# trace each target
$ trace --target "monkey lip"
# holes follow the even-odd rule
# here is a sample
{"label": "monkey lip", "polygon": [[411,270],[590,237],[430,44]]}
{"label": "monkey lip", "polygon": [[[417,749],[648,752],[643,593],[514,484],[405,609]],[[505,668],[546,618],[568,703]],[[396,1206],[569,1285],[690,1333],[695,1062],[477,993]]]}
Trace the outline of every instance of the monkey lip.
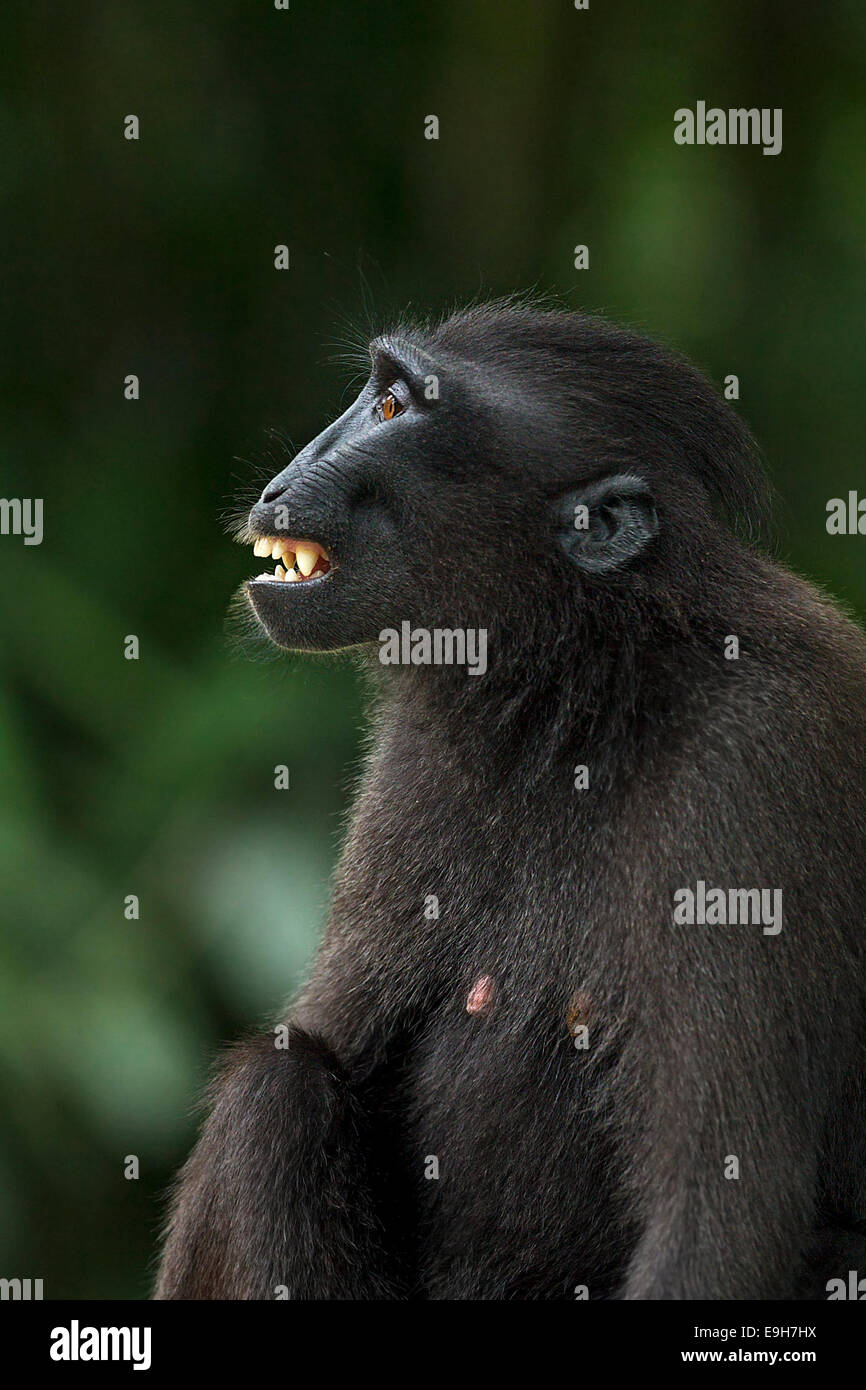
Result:
{"label": "monkey lip", "polygon": [[278,560],[274,573],[263,572],[247,582],[256,583],[291,583],[308,584],[326,578],[335,567],[327,551],[318,542],[273,536],[257,536],[253,547],[254,555],[259,558],[272,558]]}

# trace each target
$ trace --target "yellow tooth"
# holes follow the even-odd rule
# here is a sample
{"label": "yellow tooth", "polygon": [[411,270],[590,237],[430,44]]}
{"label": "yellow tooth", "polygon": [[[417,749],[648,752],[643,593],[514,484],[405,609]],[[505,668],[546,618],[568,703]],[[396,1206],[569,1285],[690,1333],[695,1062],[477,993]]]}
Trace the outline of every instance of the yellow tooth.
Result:
{"label": "yellow tooth", "polygon": [[295,554],[293,549],[286,548],[283,553],[283,557],[287,569],[291,571],[294,567],[295,563]]}
{"label": "yellow tooth", "polygon": [[286,582],[297,582],[300,577],[293,569],[289,569],[286,574]]}
{"label": "yellow tooth", "polygon": [[312,572],[317,562],[319,554],[318,548],[314,545],[307,544],[303,544],[296,547],[296,559],[298,567],[304,577],[308,577]]}
{"label": "yellow tooth", "polygon": [[278,564],[275,569],[275,575],[277,579],[281,580],[285,580],[286,576],[286,571],[283,566]]}
{"label": "yellow tooth", "polygon": [[271,546],[271,551],[270,551],[272,558],[279,559],[282,554],[284,543],[282,540],[277,539],[272,541]]}
{"label": "yellow tooth", "polygon": [[261,558],[270,557],[271,551],[271,544],[266,538],[259,538],[255,541],[254,548],[254,556]]}

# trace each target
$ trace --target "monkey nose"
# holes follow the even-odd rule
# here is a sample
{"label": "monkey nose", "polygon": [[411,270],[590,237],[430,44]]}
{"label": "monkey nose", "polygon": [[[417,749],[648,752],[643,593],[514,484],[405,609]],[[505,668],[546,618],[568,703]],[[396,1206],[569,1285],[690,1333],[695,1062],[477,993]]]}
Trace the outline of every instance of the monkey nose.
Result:
{"label": "monkey nose", "polygon": [[281,474],[279,477],[268,484],[261,497],[261,502],[267,504],[271,503],[277,500],[285,490],[285,481]]}

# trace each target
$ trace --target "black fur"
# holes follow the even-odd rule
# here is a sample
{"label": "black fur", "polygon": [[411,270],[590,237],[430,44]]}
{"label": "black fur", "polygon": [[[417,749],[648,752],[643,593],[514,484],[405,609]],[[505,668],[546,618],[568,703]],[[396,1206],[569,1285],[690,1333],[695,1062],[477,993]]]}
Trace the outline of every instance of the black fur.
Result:
{"label": "black fur", "polygon": [[[278,644],[310,650],[360,646],[380,679],[373,738],[313,978],[290,1013],[295,1031],[286,1052],[268,1035],[237,1048],[215,1090],[210,1120],[180,1182],[156,1296],[164,1298],[273,1298],[280,1284],[295,1298],[568,1299],[584,1284],[593,1298],[688,1299],[823,1297],[824,1282],[858,1255],[866,1275],[866,1027],[863,912],[866,886],[866,645],[859,630],[821,595],[751,545],[767,520],[767,492],[749,433],[698,373],[659,347],[599,320],[494,304],[458,313],[440,325],[398,330],[373,346],[373,376],[354,405],[282,471],[251,512],[248,534],[273,534],[275,507],[289,507],[288,535],[321,541],[337,565],[326,580],[307,585],[250,584],[251,608]],[[489,667],[480,677],[459,666],[380,667],[375,644],[381,628],[486,628]],[[783,890],[784,927],[675,925],[673,892],[700,880],[714,886]],[[584,498],[592,521],[577,545],[565,519]],[[405,409],[383,423],[375,404],[393,383]],[[576,1050],[569,1030],[577,995],[590,1047]],[[494,982],[476,1013],[466,1003],[483,976]],[[577,764],[589,766],[589,790],[574,789]],[[740,660],[725,660],[725,638],[739,637]],[[726,1156],[739,1157],[740,1178],[725,1177]],[[423,395],[430,374],[439,378],[438,400]],[[424,915],[429,894],[438,897],[439,920]],[[439,1179],[424,1176],[429,1155],[439,1158]]]}

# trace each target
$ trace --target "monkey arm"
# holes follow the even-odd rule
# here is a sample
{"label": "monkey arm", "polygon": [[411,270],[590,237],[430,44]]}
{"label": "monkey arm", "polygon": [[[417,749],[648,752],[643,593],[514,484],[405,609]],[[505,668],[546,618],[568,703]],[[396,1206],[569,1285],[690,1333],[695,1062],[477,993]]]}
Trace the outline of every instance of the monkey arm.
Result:
{"label": "monkey arm", "polygon": [[387,1261],[368,1183],[361,1108],[352,1085],[333,1052],[318,1038],[293,1026],[286,1049],[277,1049],[273,1033],[260,1036],[233,1049],[213,1089],[213,1105],[198,1144],[180,1176],[155,1295],[156,1299],[369,1299],[394,1297]]}
{"label": "monkey arm", "polygon": [[[643,1229],[628,1270],[622,1296],[627,1299],[665,1300],[790,1298],[815,1222],[821,1119],[834,1094],[833,1066],[816,1028],[807,1047],[801,1040],[810,1037],[808,1017],[799,1020],[791,980],[793,967],[784,942],[729,936],[726,959],[707,951],[707,935],[702,940],[677,943],[678,969],[667,976],[671,992],[657,1017],[633,1039],[643,1053],[642,1134],[637,1147]],[[833,992],[815,965],[816,994]],[[756,929],[733,925],[717,930],[743,934]],[[694,926],[685,930],[708,933],[713,928]]]}
{"label": "monkey arm", "polygon": [[[773,798],[759,780],[761,764],[755,756],[752,783],[742,774],[742,805],[769,808],[764,819],[746,819],[739,843],[719,818],[736,827],[742,811],[712,802],[706,783],[675,789],[683,818],[697,805],[705,810],[694,822],[701,837],[691,855],[638,888],[637,920],[654,922],[652,951],[644,950],[643,979],[651,1005],[638,1011],[624,1061],[639,1114],[635,1153],[643,1228],[621,1294],[627,1299],[734,1299],[791,1297],[814,1231],[820,1196],[822,1134],[839,1107],[845,1060],[855,1049],[856,1013],[837,963],[843,951],[839,924],[845,921],[844,898],[835,899],[832,872],[816,898],[797,860],[797,837],[784,818],[787,806],[795,820],[804,815],[793,780]],[[772,933],[753,921],[677,923],[671,913],[671,884],[695,884],[701,878],[709,883],[774,884],[784,888],[784,911]],[[686,844],[685,824],[680,830],[674,812],[674,844]]]}
{"label": "monkey arm", "polygon": [[815,1222],[816,1150],[810,1126],[793,1124],[790,1116],[777,1117],[765,1109],[761,1085],[745,1082],[739,1072],[725,1083],[735,1086],[743,1109],[754,1104],[753,1115],[765,1113],[766,1124],[750,1122],[752,1136],[730,1143],[730,1132],[736,1118],[730,1111],[728,1140],[721,1138],[727,1126],[708,1123],[701,1132],[665,1139],[657,1132],[653,1135],[650,1164],[655,1164],[654,1193],[646,1200],[644,1230],[631,1260],[621,1296],[628,1300],[725,1300],[789,1298],[796,1283]]}

